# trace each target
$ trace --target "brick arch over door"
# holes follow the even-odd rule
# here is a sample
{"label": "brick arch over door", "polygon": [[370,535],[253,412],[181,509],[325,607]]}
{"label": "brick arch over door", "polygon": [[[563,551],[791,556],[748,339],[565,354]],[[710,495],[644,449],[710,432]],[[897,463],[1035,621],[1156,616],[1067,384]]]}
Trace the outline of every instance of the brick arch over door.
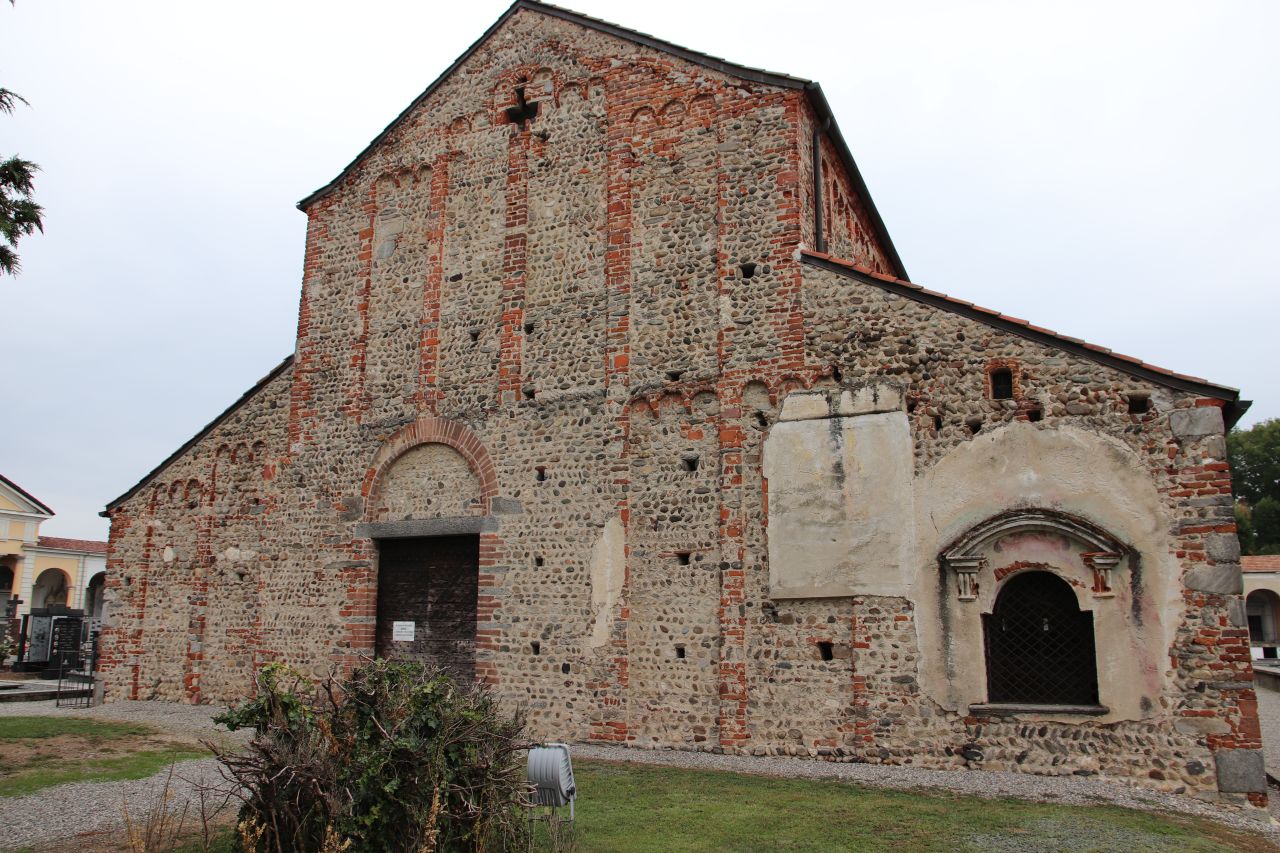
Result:
{"label": "brick arch over door", "polygon": [[378,451],[364,478],[361,493],[365,501],[366,515],[373,513],[385,473],[395,461],[407,451],[424,444],[443,444],[452,448],[464,457],[479,483],[484,515],[491,511],[491,502],[497,493],[497,480],[494,465],[484,445],[471,429],[462,423],[432,416],[422,416],[414,422],[403,427],[390,437]]}

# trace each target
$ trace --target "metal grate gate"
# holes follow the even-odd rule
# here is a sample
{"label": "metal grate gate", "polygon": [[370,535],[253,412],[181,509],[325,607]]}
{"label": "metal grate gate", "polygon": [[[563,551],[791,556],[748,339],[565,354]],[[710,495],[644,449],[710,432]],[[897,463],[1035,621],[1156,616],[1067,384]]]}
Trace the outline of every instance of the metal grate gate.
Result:
{"label": "metal grate gate", "polygon": [[1000,592],[992,614],[984,616],[989,703],[1077,705],[1095,705],[1098,700],[1097,677],[1092,613],[1078,610],[1075,595],[1066,583],[1049,572],[1035,570],[1011,579]]}

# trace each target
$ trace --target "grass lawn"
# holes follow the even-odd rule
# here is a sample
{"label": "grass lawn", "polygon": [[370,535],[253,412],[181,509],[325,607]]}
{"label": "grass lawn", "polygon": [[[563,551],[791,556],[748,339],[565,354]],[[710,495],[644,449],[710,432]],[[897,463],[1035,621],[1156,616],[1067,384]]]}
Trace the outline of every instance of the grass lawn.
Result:
{"label": "grass lawn", "polygon": [[66,782],[138,779],[153,775],[174,761],[206,756],[208,752],[194,742],[187,742],[138,724],[108,722],[82,718],[46,716],[0,717],[0,797],[18,796]]}
{"label": "grass lawn", "polygon": [[878,789],[837,782],[779,779],[718,772],[682,770],[641,765],[575,761],[575,774],[579,789],[575,851],[671,851],[1060,851],[1277,851],[1253,834],[1230,830],[1212,822],[1101,806],[1081,807]]}
{"label": "grass lawn", "polygon": [[[1280,853],[1280,849],[1251,833],[1229,829],[1210,821],[1103,806],[1071,806],[879,789],[832,781],[797,780],[594,761],[574,762],[579,794],[576,825],[556,848],[548,843],[545,824],[539,824],[534,850],[624,853],[706,851],[902,851],[1013,851],[1029,853],[1040,851],[1147,851]],[[223,815],[211,851],[229,853],[234,847],[233,816]],[[128,851],[122,837],[95,839],[95,850]],[[182,853],[202,851],[195,823],[189,825]],[[44,847],[49,853],[85,849],[72,845]]]}

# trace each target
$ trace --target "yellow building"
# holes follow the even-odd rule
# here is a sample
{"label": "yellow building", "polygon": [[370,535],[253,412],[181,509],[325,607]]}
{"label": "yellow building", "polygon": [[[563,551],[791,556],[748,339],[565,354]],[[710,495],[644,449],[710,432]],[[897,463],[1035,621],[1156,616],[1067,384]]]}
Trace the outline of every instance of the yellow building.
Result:
{"label": "yellow building", "polygon": [[60,605],[85,610],[87,616],[101,618],[103,582],[105,578],[107,542],[39,536],[39,526],[54,515],[54,510],[0,474],[0,603],[7,603],[13,596],[21,600],[13,615],[20,617],[32,609]]}

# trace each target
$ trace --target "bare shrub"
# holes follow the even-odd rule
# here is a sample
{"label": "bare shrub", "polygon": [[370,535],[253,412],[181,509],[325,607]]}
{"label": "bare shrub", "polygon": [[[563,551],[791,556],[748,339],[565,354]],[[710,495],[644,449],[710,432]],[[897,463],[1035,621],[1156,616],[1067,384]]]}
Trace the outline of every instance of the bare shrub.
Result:
{"label": "bare shrub", "polygon": [[216,718],[230,729],[252,727],[256,733],[246,752],[225,751],[210,743],[230,778],[243,789],[238,834],[243,849],[260,853],[311,851],[363,853],[409,851],[513,849],[527,839],[522,809],[528,802],[520,752],[527,748],[521,715],[504,716],[491,695],[479,687],[458,687],[448,676],[415,663],[377,660],[359,667],[341,686],[331,680],[318,684],[286,667],[271,664],[259,674],[256,698]]}

